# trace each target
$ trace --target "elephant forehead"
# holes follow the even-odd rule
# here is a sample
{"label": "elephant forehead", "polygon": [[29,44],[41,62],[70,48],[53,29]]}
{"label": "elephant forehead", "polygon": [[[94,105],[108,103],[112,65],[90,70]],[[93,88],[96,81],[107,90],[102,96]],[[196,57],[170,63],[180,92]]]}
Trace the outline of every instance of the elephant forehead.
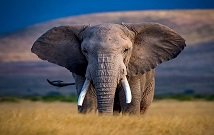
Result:
{"label": "elephant forehead", "polygon": [[114,40],[118,39],[117,40],[121,38],[121,36],[124,36],[124,33],[119,25],[95,25],[97,26],[93,26],[89,29],[88,34],[88,35],[90,38],[94,38],[102,40],[107,40],[116,39]]}
{"label": "elephant forehead", "polygon": [[116,45],[125,44],[129,39],[125,34],[122,29],[120,25],[116,25],[117,24],[113,25],[101,25],[93,26],[89,29],[87,31],[85,37],[87,39],[88,43],[92,43],[102,45],[100,46]]}

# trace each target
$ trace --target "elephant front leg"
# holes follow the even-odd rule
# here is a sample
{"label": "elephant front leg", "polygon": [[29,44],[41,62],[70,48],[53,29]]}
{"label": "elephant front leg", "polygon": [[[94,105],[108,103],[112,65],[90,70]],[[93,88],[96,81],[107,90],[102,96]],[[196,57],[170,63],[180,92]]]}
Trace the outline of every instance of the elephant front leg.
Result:
{"label": "elephant front leg", "polygon": [[154,94],[154,90],[155,82],[154,78],[153,78],[144,89],[142,96],[141,104],[140,106],[141,110],[141,114],[145,114],[145,113],[152,102],[153,100]]}
{"label": "elephant front leg", "polygon": [[140,106],[141,96],[140,81],[140,77],[136,76],[137,77],[129,77],[128,79],[132,95],[132,99],[131,103],[127,104],[126,105],[125,99],[125,95],[124,90],[121,90],[120,93],[121,100],[120,103],[121,101],[122,113],[124,114],[128,114],[133,115],[131,114],[138,115],[140,114]]}

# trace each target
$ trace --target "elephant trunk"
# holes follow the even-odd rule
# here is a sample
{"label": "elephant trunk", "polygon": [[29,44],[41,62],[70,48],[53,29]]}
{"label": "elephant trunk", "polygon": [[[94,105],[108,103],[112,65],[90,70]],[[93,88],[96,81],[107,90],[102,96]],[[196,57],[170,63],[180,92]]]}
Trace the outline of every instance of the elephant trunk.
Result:
{"label": "elephant trunk", "polygon": [[[102,76],[96,77],[95,86],[96,91],[97,95],[97,101],[98,109],[99,113],[106,114],[112,114],[113,112],[113,110],[114,98],[117,85],[117,77],[110,75],[112,76],[108,75],[110,76]],[[107,70],[103,72],[108,72]]]}
{"label": "elephant trunk", "polygon": [[113,112],[113,108],[115,92],[117,87],[119,76],[118,77],[119,66],[118,61],[117,63],[114,56],[108,56],[101,54],[103,55],[99,55],[98,60],[97,67],[94,71],[95,75],[94,73],[95,78],[93,80],[94,85],[96,90],[97,98],[97,100],[98,112],[104,114],[112,114]]}

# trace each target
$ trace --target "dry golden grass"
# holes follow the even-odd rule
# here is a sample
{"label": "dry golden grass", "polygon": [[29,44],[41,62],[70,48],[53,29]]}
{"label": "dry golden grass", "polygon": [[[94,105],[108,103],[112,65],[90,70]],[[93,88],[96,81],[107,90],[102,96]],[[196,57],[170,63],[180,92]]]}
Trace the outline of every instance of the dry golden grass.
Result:
{"label": "dry golden grass", "polygon": [[20,103],[0,103],[0,135],[70,135],[74,135],[78,134],[83,135],[91,135],[89,134],[98,135],[214,135],[214,102],[197,101],[191,102],[180,102],[168,100],[164,101],[154,102],[151,107],[149,111],[146,115],[142,116],[98,116],[90,114],[91,115],[83,115],[77,114],[75,104],[65,103],[59,103],[57,102],[53,103],[31,102],[24,101]]}

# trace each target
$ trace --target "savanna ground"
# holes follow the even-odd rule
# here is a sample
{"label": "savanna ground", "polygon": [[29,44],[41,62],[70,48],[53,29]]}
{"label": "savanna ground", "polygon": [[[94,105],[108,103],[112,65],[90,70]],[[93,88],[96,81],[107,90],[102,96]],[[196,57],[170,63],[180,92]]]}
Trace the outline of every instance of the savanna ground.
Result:
{"label": "savanna ground", "polygon": [[72,103],[58,102],[41,102],[39,101],[35,102],[23,100],[17,103],[8,102],[4,102],[0,103],[0,134],[3,135],[66,135],[74,135],[78,134],[83,135],[91,135],[89,134],[98,135],[167,135],[214,135],[214,101],[187,101],[165,100],[155,101],[145,116],[98,116],[94,114],[85,115],[81,115],[77,113],[76,104]]}

